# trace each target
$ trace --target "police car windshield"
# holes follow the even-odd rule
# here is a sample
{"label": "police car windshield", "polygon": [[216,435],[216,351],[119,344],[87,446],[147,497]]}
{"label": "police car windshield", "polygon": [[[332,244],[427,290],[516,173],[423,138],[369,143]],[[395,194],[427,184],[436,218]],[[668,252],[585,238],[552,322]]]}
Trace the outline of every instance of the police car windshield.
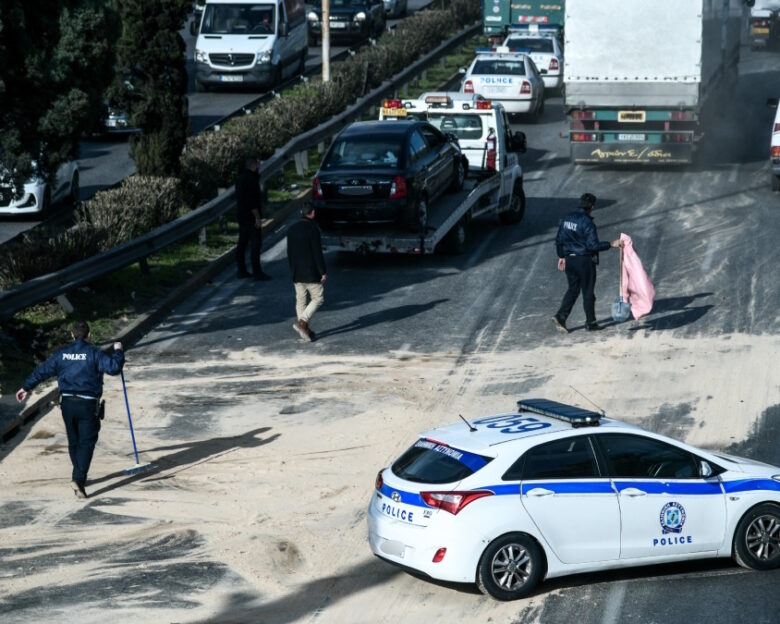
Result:
{"label": "police car windshield", "polygon": [[417,483],[434,484],[450,483],[462,480],[488,464],[492,458],[479,455],[441,444],[435,441],[426,439],[420,439],[397,460],[391,467],[392,472],[400,478]]}
{"label": "police car windshield", "polygon": [[402,135],[384,136],[357,136],[343,137],[335,142],[323,165],[323,169],[358,168],[397,168],[401,166],[401,159],[403,140]]}
{"label": "police car windshield", "polygon": [[477,140],[482,138],[483,130],[482,120],[480,116],[476,115],[462,114],[445,114],[430,112],[428,119],[429,123],[443,132],[454,134],[458,139],[471,140]]}
{"label": "police car windshield", "polygon": [[526,74],[525,69],[525,62],[521,59],[516,60],[506,59],[482,59],[477,60],[471,72],[472,75],[506,75],[523,76]]}
{"label": "police car windshield", "polygon": [[205,9],[200,34],[230,34],[234,35],[263,34],[272,34],[274,30],[274,6],[269,4],[208,4]]}
{"label": "police car windshield", "polygon": [[550,53],[554,53],[553,43],[551,38],[535,38],[513,37],[508,39],[505,45],[510,48],[522,49],[526,49],[532,52]]}

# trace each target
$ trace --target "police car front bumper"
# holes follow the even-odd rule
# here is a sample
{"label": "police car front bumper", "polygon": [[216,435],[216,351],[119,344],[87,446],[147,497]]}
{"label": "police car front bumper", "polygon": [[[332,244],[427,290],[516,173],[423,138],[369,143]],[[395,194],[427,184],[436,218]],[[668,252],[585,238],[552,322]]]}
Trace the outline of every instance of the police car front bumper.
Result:
{"label": "police car front bumper", "polygon": [[273,66],[270,62],[244,67],[238,69],[215,66],[199,62],[196,65],[195,78],[197,82],[211,86],[240,86],[244,85],[256,87],[262,87],[273,86],[274,76]]}

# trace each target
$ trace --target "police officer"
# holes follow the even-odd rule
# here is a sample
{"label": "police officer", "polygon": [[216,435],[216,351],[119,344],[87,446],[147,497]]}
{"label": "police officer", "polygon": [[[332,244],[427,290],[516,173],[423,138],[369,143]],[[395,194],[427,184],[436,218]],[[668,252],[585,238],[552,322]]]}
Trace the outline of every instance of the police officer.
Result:
{"label": "police officer", "polygon": [[85,483],[100,429],[99,405],[102,392],[103,374],[118,375],[123,368],[124,356],[121,342],[114,342],[114,352],[110,356],[88,342],[90,331],[86,322],[76,321],[72,327],[71,333],[74,340],[72,344],[57,351],[45,361],[36,367],[25,381],[23,387],[17,391],[16,398],[21,403],[25,401],[31,390],[43,381],[56,375],[58,379],[61,410],[68,438],[70,459],[73,467],[71,486],[77,498],[86,498]]}
{"label": "police officer", "polygon": [[[260,187],[259,164],[257,158],[248,158],[245,163],[245,167],[235,183],[235,192],[237,204],[237,215],[239,230],[236,252],[237,278],[252,278],[258,281],[266,281],[272,278],[261,269],[262,231],[262,221],[261,216],[262,200]],[[247,246],[249,246],[250,258],[252,269],[251,275],[246,269],[246,256]]]}
{"label": "police officer", "polygon": [[595,298],[596,268],[599,252],[624,246],[620,238],[611,242],[599,241],[595,224],[591,215],[597,199],[592,193],[584,193],[579,200],[579,208],[566,216],[560,224],[556,238],[556,247],[558,258],[558,269],[566,273],[568,289],[556,314],[552,318],[554,326],[563,333],[568,333],[566,321],[578,296],[582,291],[587,330],[594,331],[604,329],[596,322],[595,309]]}

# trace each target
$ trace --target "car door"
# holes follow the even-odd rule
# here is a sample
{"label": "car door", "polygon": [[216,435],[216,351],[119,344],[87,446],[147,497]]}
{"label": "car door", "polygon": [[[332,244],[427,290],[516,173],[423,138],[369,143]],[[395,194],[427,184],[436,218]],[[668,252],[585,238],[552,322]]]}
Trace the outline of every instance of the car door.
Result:
{"label": "car door", "polygon": [[542,535],[559,559],[568,564],[615,560],[619,559],[620,545],[620,511],[616,495],[609,478],[600,470],[589,435],[580,435],[538,445],[525,453],[521,460],[521,502]]}
{"label": "car door", "polygon": [[415,202],[421,193],[426,191],[430,196],[430,167],[429,165],[431,156],[429,148],[419,129],[414,129],[409,135],[407,160],[408,166],[407,184],[411,183],[413,194],[413,199]]}
{"label": "car door", "polygon": [[451,182],[454,174],[454,157],[453,150],[450,143],[444,135],[430,125],[421,126],[421,132],[431,153],[432,157],[429,165],[430,169],[430,174],[429,178],[434,186],[433,194],[437,196],[442,193]]}
{"label": "car door", "polygon": [[601,433],[595,436],[618,495],[621,519],[621,559],[627,559],[714,552],[721,547],[725,536],[726,514],[725,494],[718,477],[704,478],[699,475],[699,459],[687,450],[648,436],[618,433]]}

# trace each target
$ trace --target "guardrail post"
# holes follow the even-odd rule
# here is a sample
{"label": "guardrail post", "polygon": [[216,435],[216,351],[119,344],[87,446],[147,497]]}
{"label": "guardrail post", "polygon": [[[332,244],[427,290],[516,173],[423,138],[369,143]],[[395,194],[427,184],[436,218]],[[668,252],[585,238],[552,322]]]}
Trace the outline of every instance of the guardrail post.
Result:
{"label": "guardrail post", "polygon": [[426,81],[427,79],[428,73],[427,69],[422,71],[419,77],[419,80]]}
{"label": "guardrail post", "polygon": [[308,160],[308,150],[303,150],[305,151],[298,152],[294,155],[294,159],[296,168],[296,173],[301,177],[305,176],[309,165]]}
{"label": "guardrail post", "polygon": [[207,240],[207,232],[206,227],[202,227],[199,232],[198,240],[200,245],[202,246],[206,246]]}
{"label": "guardrail post", "polygon": [[408,97],[408,89],[409,85],[408,83],[404,83],[401,88],[401,94],[406,97]]}
{"label": "guardrail post", "polygon": [[325,150],[325,143],[326,142],[322,141],[317,144],[317,150],[318,154],[324,154]]}
{"label": "guardrail post", "polygon": [[147,261],[147,257],[144,257],[138,260],[140,270],[142,275],[147,276],[151,274],[151,271]]}

